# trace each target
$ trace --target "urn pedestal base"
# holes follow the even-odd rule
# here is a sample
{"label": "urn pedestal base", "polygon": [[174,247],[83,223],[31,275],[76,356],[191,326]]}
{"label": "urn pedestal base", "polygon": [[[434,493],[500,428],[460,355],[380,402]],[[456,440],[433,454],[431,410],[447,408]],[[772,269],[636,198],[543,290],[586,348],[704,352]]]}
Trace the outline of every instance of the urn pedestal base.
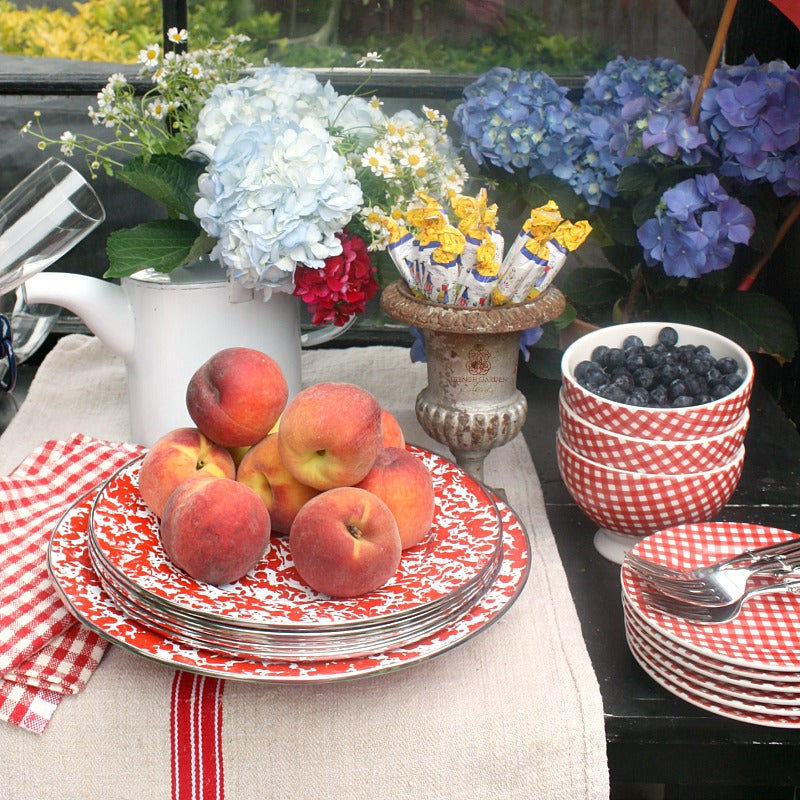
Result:
{"label": "urn pedestal base", "polygon": [[527,415],[527,401],[516,385],[520,332],[556,318],[565,308],[565,299],[557,289],[551,287],[535,300],[521,304],[493,307],[464,307],[439,304],[414,296],[404,281],[397,281],[385,289],[381,296],[381,306],[390,316],[422,330],[426,351],[428,384],[416,398],[415,410],[418,421],[427,434],[449,448],[459,466],[482,483],[484,460],[491,450],[508,442],[521,430]]}

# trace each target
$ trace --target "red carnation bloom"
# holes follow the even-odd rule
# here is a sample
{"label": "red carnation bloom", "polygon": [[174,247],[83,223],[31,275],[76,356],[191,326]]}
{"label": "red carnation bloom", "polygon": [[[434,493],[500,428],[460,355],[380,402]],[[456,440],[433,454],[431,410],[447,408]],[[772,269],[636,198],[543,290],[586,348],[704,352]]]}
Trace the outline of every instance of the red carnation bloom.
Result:
{"label": "red carnation bloom", "polygon": [[377,293],[379,287],[367,248],[363,240],[356,236],[349,237],[343,234],[337,234],[343,246],[343,253],[325,259],[325,268],[315,269],[299,264],[294,273],[294,295],[299,297],[308,305],[314,325],[334,324],[341,327],[355,314],[363,313],[367,302]]}

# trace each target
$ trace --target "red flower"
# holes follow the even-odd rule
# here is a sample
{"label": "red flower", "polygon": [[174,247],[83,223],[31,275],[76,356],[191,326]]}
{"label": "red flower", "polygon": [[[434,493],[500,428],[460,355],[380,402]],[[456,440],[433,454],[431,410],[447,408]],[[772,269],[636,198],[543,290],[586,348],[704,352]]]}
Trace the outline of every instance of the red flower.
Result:
{"label": "red flower", "polygon": [[342,254],[327,258],[323,269],[315,269],[299,264],[294,273],[294,295],[299,297],[307,304],[315,326],[332,323],[338,326],[344,325],[352,315],[363,312],[367,303],[376,293],[379,287],[367,248],[363,240],[356,236],[349,237],[343,234],[337,234],[343,246]]}

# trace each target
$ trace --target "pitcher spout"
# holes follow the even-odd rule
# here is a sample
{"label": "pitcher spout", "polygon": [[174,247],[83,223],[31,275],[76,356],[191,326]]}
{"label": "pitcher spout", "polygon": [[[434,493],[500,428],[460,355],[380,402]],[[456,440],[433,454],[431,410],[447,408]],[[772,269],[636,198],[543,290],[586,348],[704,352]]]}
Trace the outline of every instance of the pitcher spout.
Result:
{"label": "pitcher spout", "polygon": [[45,271],[30,277],[24,284],[28,303],[44,303],[60,306],[78,315],[92,332],[107,346],[127,363],[133,355],[134,343],[134,318],[126,296],[120,286],[101,279],[77,274],[51,273]]}

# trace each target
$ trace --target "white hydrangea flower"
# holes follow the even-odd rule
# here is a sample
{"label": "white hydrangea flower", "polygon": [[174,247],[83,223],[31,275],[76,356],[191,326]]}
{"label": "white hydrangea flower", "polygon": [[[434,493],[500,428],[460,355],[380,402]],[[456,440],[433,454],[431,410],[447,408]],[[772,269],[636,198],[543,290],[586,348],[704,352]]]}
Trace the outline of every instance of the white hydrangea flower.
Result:
{"label": "white hydrangea flower", "polygon": [[216,145],[210,163],[198,183],[200,197],[194,209],[205,231],[219,240],[211,254],[225,264],[232,276],[246,287],[291,289],[291,279],[297,262],[313,268],[323,268],[325,258],[341,253],[341,244],[336,235],[359,209],[363,201],[360,185],[344,157],[337,152],[325,127],[315,117],[304,117],[297,121],[274,117],[270,120],[233,124],[225,130]]}

